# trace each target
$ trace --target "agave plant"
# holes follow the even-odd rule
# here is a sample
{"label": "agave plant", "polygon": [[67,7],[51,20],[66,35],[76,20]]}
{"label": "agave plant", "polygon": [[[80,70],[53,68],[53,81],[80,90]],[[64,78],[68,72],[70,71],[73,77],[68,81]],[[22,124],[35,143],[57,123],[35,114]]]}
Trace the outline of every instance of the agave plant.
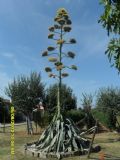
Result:
{"label": "agave plant", "polygon": [[51,46],[47,48],[47,51],[43,52],[42,56],[51,56],[52,53],[56,57],[48,57],[48,59],[53,65],[53,67],[46,67],[45,69],[48,74],[49,78],[56,78],[58,81],[58,93],[56,93],[58,98],[57,101],[56,112],[52,121],[46,130],[44,131],[39,140],[26,146],[28,151],[29,150],[33,152],[33,153],[37,153],[39,157],[50,156],[56,157],[59,159],[63,157],[68,155],[72,155],[77,152],[77,153],[82,154],[86,152],[88,150],[89,146],[89,142],[86,138],[81,137],[80,132],[73,122],[71,120],[64,117],[61,110],[61,90],[62,78],[68,77],[69,75],[68,73],[64,71],[67,68],[75,70],[77,70],[77,66],[74,65],[70,66],[66,66],[63,62],[63,58],[67,57],[74,58],[76,54],[70,51],[66,53],[63,52],[63,49],[64,45],[68,44],[72,44],[76,43],[76,40],[72,38],[72,39],[67,40],[63,37],[66,33],[71,31],[71,25],[72,23],[69,16],[67,12],[64,8],[60,8],[57,12],[57,14],[54,20],[54,25],[48,29],[51,32],[48,37],[49,38],[56,41],[56,45],[55,47],[51,47]]}

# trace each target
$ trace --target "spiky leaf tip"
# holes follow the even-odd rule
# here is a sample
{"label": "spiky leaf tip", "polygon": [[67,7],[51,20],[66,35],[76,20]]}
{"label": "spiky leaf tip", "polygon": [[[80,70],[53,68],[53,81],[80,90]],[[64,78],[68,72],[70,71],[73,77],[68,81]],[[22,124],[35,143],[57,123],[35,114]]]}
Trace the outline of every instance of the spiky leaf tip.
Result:
{"label": "spiky leaf tip", "polygon": [[45,70],[47,72],[52,72],[52,69],[50,67],[46,67]]}
{"label": "spiky leaf tip", "polygon": [[50,46],[46,49],[49,51],[51,51],[55,50],[55,47]]}
{"label": "spiky leaf tip", "polygon": [[76,42],[76,41],[73,37],[72,40],[71,38],[69,42],[72,44],[75,44]]}
{"label": "spiky leaf tip", "polygon": [[48,56],[48,51],[44,51],[42,54],[43,58],[45,56]]}
{"label": "spiky leaf tip", "polygon": [[70,58],[74,58],[75,57],[75,53],[74,53],[70,51],[67,53]]}
{"label": "spiky leaf tip", "polygon": [[75,65],[73,65],[72,64],[71,69],[77,70],[77,66]]}
{"label": "spiky leaf tip", "polygon": [[51,62],[57,62],[57,58],[55,57],[50,57],[47,59]]}

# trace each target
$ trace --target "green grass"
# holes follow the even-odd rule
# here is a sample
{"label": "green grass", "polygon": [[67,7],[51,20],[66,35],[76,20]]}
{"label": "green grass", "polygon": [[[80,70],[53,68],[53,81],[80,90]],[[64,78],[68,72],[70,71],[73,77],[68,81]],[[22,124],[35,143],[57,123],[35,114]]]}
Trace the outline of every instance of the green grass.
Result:
{"label": "green grass", "polygon": [[[116,159],[120,160],[120,140],[119,142],[113,141],[115,140],[119,138],[120,138],[120,135],[116,134],[118,133],[109,132],[111,133],[103,133],[97,134],[95,138],[94,145],[100,145],[102,148],[101,153],[102,151],[105,155],[105,160],[118,160]],[[27,135],[26,130],[26,126],[24,125],[22,126],[16,126],[15,129],[15,155],[14,160],[38,160],[38,158],[34,157],[32,157],[32,154],[29,154],[25,155],[24,150],[24,144],[35,141],[40,138],[40,134],[36,135]],[[10,128],[7,128],[6,131],[6,133],[2,133],[2,129],[0,129],[0,159],[3,160],[10,160]],[[64,160],[87,160],[86,155],[84,156],[78,156],[74,157],[64,158]],[[100,151],[99,153],[93,153],[90,155],[90,159],[93,160],[99,160],[100,155]],[[39,130],[39,131],[43,132],[40,130]]]}

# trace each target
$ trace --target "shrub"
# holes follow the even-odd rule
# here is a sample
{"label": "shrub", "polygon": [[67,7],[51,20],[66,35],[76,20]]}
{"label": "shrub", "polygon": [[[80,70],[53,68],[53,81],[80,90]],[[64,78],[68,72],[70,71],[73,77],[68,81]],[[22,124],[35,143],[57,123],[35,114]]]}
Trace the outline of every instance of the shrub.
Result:
{"label": "shrub", "polygon": [[65,115],[67,118],[71,118],[75,123],[83,119],[85,116],[84,112],[81,110],[72,110],[68,111]]}

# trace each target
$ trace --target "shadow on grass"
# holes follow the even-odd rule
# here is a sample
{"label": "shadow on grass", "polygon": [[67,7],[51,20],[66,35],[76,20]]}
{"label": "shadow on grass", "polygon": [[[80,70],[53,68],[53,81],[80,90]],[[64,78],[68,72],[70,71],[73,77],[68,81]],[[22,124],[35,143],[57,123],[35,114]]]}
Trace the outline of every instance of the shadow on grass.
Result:
{"label": "shadow on grass", "polygon": [[[120,157],[116,156],[108,155],[110,154],[105,154],[104,156],[105,160],[120,160]],[[92,157],[88,158],[91,160],[93,159],[94,160],[100,160],[100,158]]]}
{"label": "shadow on grass", "polygon": [[120,138],[115,138],[117,139],[107,139],[109,140],[99,142],[99,141],[96,143],[102,143],[100,144],[105,143],[113,143],[120,142]]}

